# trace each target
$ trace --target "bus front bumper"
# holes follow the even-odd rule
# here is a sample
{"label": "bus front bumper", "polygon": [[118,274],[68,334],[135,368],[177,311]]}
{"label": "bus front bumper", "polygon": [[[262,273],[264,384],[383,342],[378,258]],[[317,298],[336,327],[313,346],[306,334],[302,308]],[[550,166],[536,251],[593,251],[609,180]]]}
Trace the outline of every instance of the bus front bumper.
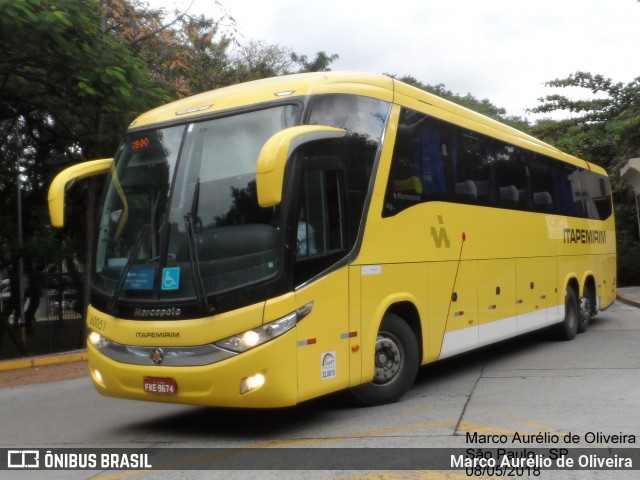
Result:
{"label": "bus front bumper", "polygon": [[95,387],[103,395],[122,398],[159,402],[224,407],[268,408],[288,406],[297,404],[296,334],[294,329],[269,342],[237,355],[212,364],[196,366],[139,365],[120,362],[106,356],[91,344],[87,346],[90,374]]}

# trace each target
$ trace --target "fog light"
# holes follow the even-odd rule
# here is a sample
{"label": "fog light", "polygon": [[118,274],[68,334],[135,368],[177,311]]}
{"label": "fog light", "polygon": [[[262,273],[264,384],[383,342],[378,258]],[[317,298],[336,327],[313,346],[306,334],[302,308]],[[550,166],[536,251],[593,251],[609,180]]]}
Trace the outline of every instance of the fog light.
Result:
{"label": "fog light", "polygon": [[95,369],[92,369],[93,377],[94,381],[99,384],[103,387],[105,386],[104,383],[102,375],[99,370]]}
{"label": "fog light", "polygon": [[258,373],[243,379],[241,383],[241,394],[244,394],[248,392],[259,388],[265,384],[266,380],[266,376],[262,373]]}

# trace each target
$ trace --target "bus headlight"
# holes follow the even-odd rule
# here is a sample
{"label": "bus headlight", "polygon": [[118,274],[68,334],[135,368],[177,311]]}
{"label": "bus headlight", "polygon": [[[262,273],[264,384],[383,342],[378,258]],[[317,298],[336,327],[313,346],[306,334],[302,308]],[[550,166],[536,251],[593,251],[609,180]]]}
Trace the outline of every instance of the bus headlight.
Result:
{"label": "bus headlight", "polygon": [[106,346],[108,342],[108,340],[98,333],[94,331],[92,331],[88,336],[87,338],[90,344],[96,348],[96,349],[100,349]]}
{"label": "bus headlight", "polygon": [[313,301],[298,310],[279,319],[251,330],[240,333],[219,341],[214,344],[217,346],[240,353],[265,343],[279,336],[292,329],[300,319],[307,315],[312,309]]}

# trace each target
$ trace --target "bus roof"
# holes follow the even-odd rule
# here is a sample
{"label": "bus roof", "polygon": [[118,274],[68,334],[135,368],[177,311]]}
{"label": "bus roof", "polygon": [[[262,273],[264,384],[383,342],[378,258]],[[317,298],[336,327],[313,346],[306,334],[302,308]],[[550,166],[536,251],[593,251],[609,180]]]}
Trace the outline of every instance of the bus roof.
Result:
{"label": "bus roof", "polygon": [[382,75],[340,72],[323,72],[288,75],[252,81],[225,87],[178,100],[162,106],[143,114],[132,123],[133,128],[159,123],[174,121],[191,116],[209,114],[234,108],[296,97],[328,93],[354,93],[383,99],[389,101],[393,101],[393,79]]}
{"label": "bus roof", "polygon": [[405,105],[409,103],[418,102],[426,112],[444,120],[449,121],[523,147],[537,151],[576,165],[606,174],[602,168],[565,153],[546,143],[514,128],[437,96],[384,75],[355,72],[316,72],[281,76],[238,84],[202,93],[166,104],[141,115],[131,124],[130,128],[135,129],[156,124],[169,123],[240,107],[282,100],[288,98],[331,93],[359,94]]}

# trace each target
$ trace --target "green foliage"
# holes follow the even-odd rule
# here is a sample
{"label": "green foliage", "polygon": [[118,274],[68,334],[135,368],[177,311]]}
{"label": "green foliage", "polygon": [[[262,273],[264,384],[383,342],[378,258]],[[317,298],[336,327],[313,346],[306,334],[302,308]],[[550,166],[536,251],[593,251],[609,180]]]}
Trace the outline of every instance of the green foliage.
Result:
{"label": "green foliage", "polygon": [[[54,0],[0,0],[0,80],[3,87],[0,91],[0,121],[13,120],[20,117],[29,118],[33,128],[39,130],[46,129],[55,133],[50,139],[63,156],[69,147],[76,145],[87,155],[98,155],[112,152],[123,125],[123,118],[144,110],[162,100],[161,94],[150,81],[144,65],[128,48],[111,35],[102,33],[100,10],[98,1]],[[99,121],[104,127],[120,125],[117,131],[106,133],[96,128]],[[37,133],[32,131],[29,135],[37,137]]]}
{"label": "green foliage", "polygon": [[338,54],[327,55],[323,50],[316,53],[316,57],[310,61],[308,59],[306,55],[301,55],[294,53],[291,54],[291,58],[293,62],[299,65],[298,73],[311,72],[317,72],[330,71],[330,65],[339,58]]}
{"label": "green foliage", "polygon": [[[0,205],[2,213],[2,225],[0,229],[0,269],[20,253],[26,255],[42,268],[46,262],[41,259],[57,257],[74,238],[81,240],[84,233],[80,228],[68,231],[65,244],[49,225],[46,198],[48,185],[54,174],[64,166],[85,157],[111,155],[121,134],[135,112],[146,110],[163,100],[161,92],[154,86],[144,65],[127,47],[110,34],[101,32],[101,11],[98,1],[56,0],[0,0],[0,127]],[[23,252],[18,252],[16,242],[17,220],[16,201],[20,178],[25,242]],[[81,207],[74,212],[80,219],[71,221],[79,226],[84,224],[83,213]]]}
{"label": "green foliage", "polygon": [[640,77],[626,84],[614,81],[606,77],[585,72],[577,72],[565,78],[548,82],[547,86],[555,88],[579,88],[588,92],[589,98],[575,99],[559,94],[548,95],[540,100],[541,104],[531,111],[535,113],[548,113],[560,111],[572,114],[569,119],[557,122],[547,120],[539,122],[531,131],[534,135],[555,145],[560,149],[604,167],[611,177],[614,196],[618,245],[619,284],[640,284],[640,247],[633,191],[620,177],[619,172],[629,158],[640,157]]}
{"label": "green foliage", "polygon": [[114,32],[124,43],[128,44],[139,58],[147,65],[152,79],[173,97],[183,97],[241,82],[305,71],[326,71],[339,56],[319,51],[311,61],[305,55],[297,54],[288,48],[259,41],[238,42],[235,21],[218,1],[214,3],[221,15],[216,19],[169,12],[162,9],[151,9],[139,1],[112,0],[112,8],[107,19],[110,31]]}
{"label": "green foliage", "polygon": [[110,11],[107,20],[111,30],[148,68],[150,77],[156,84],[169,93],[172,98],[187,96],[227,85],[232,82],[231,75],[229,51],[234,42],[232,35],[223,32],[223,24],[228,21],[233,26],[235,21],[226,14],[216,20],[204,17],[181,14],[171,14],[162,9],[149,9],[141,2],[127,2],[123,0],[117,3],[119,7]]}
{"label": "green foliage", "polygon": [[321,71],[329,71],[331,64],[339,58],[338,54],[328,55],[323,51],[317,52],[315,58],[310,61],[306,55],[299,54],[287,48],[276,45],[272,45],[257,41],[251,41],[242,46],[232,59],[231,72],[231,77],[234,83],[244,82],[258,79],[297,73]]}
{"label": "green foliage", "polygon": [[500,121],[520,130],[528,130],[530,126],[526,118],[514,116],[508,116],[506,110],[495,105],[487,99],[479,99],[469,93],[464,96],[453,92],[449,90],[442,84],[433,85],[420,82],[414,77],[409,75],[399,77],[392,74],[386,74],[392,77],[408,84],[475,111],[493,119]]}

